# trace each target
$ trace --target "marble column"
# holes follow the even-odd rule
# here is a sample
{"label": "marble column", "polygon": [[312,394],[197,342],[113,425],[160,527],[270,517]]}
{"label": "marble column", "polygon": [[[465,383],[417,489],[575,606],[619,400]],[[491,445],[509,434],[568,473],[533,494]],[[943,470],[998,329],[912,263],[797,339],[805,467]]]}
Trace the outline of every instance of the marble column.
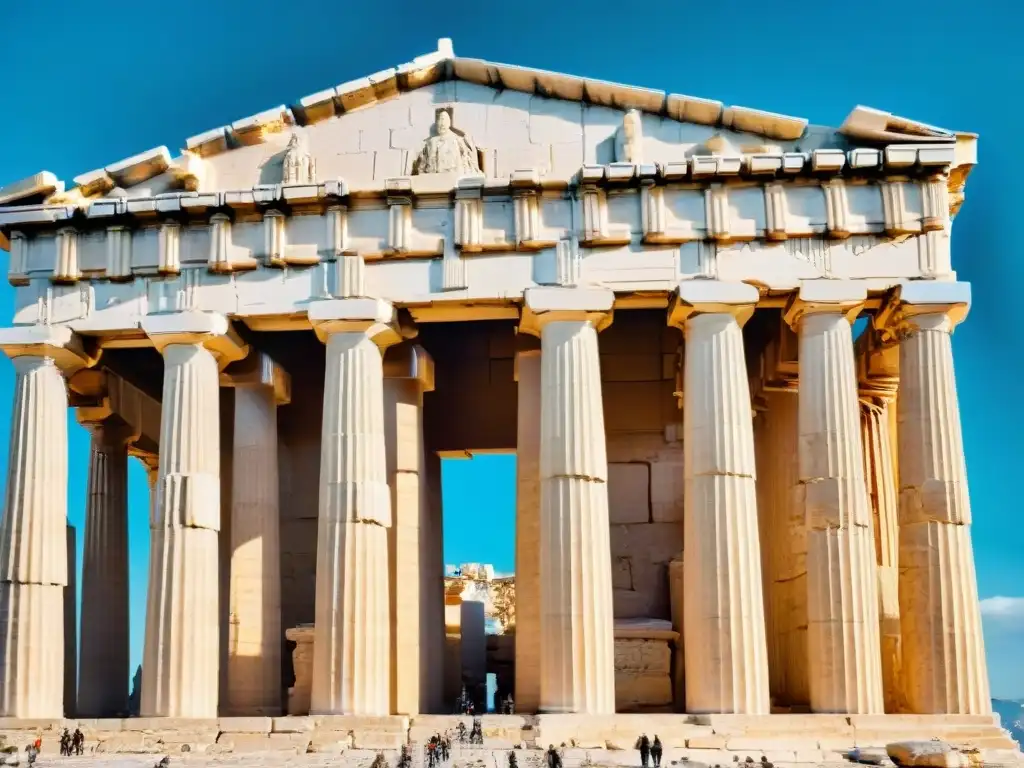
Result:
{"label": "marble column", "polygon": [[431,656],[439,652],[429,644],[442,642],[440,635],[431,631],[432,611],[440,607],[429,600],[431,577],[440,578],[440,574],[430,570],[429,511],[425,472],[425,455],[423,437],[423,394],[434,390],[434,361],[422,347],[407,342],[388,351],[384,366],[384,416],[387,459],[387,480],[390,488],[393,524],[388,530],[390,577],[390,656],[391,674],[390,713],[412,715],[430,712]]}
{"label": "marble column", "polygon": [[840,281],[806,281],[786,308],[785,319],[799,334],[799,495],[805,508],[808,543],[807,559],[808,605],[808,674],[811,711],[816,712],[878,714],[883,712],[878,614],[878,594],[871,515],[864,474],[851,323],[866,298],[865,290]]}
{"label": "marble column", "polygon": [[614,294],[603,289],[528,288],[521,329],[541,337],[541,369],[540,484],[541,672],[540,711],[554,713],[612,714],[615,710],[614,648],[610,540],[607,482],[608,477],[597,331],[610,323]]}
{"label": "marble column", "polygon": [[245,356],[246,348],[233,333],[225,316],[205,313],[187,312],[144,317],[142,326],[164,358],[164,374],[156,502],[150,524],[151,542],[143,663],[141,715],[152,717],[213,718],[217,716],[220,646],[219,571],[220,489],[219,367]]}
{"label": "marble column", "polygon": [[15,371],[14,398],[6,488],[5,510],[0,527],[0,716],[24,718],[61,718],[64,714],[64,589],[68,582],[67,531],[67,481],[68,477],[67,396],[64,377],[84,366],[85,358],[75,336],[67,328],[34,326],[0,330],[0,348],[12,359]]}
{"label": "marble column", "polygon": [[290,383],[287,373],[264,353],[253,353],[244,361],[228,368],[220,381],[235,388],[234,411],[230,541],[229,606],[226,709],[232,715],[280,715],[282,708],[281,654],[284,638],[281,623],[280,544],[279,521],[278,406],[290,402]]}
{"label": "marble column", "polygon": [[537,712],[540,705],[541,671],[540,667],[541,643],[540,501],[541,356],[539,345],[534,337],[519,335],[515,361],[515,374],[518,385],[518,414],[517,418],[515,560],[516,588],[515,676],[514,699],[517,711],[525,713]]}
{"label": "marble column", "polygon": [[78,690],[79,716],[101,718],[117,717],[127,710],[129,675],[128,509],[127,504],[127,443],[133,436],[129,427],[118,418],[108,415],[101,420],[94,420],[91,407],[79,410],[79,420],[91,431],[91,440],[82,577],[81,674]]}
{"label": "marble column", "polygon": [[682,282],[669,311],[669,323],[685,332],[684,402],[684,489],[685,497],[683,574],[686,597],[683,616],[686,711],[692,713],[768,714],[770,707],[758,516],[755,480],[756,475],[751,402],[741,327],[752,315],[760,294],[754,286],[708,281]]}
{"label": "marble column", "polygon": [[766,410],[758,415],[755,425],[755,443],[757,455],[757,483],[763,578],[764,582],[767,645],[769,650],[769,687],[775,703],[783,705],[807,705],[809,698],[807,672],[808,647],[807,640],[807,535],[803,505],[794,502],[798,481],[798,399],[795,380],[791,389],[764,392]]}
{"label": "marble column", "polygon": [[68,583],[64,589],[64,708],[65,718],[79,717],[78,700],[78,650],[77,581],[76,577],[77,563],[76,529],[68,523],[66,530],[67,563]]}
{"label": "marble column", "polygon": [[314,655],[311,714],[387,715],[390,711],[390,618],[388,530],[392,523],[391,498],[387,481],[383,389],[383,348],[399,341],[394,309],[387,302],[369,299],[336,299],[311,304],[309,317],[326,347],[316,578]]}
{"label": "marble column", "polygon": [[910,711],[921,714],[990,714],[991,706],[970,531],[971,515],[950,332],[965,317],[970,301],[969,283],[934,283],[930,284],[906,284],[897,292],[897,308],[890,318],[880,318],[900,339],[900,391],[897,405],[900,479],[899,516],[899,596],[904,656],[905,693]]}
{"label": "marble column", "polygon": [[886,712],[892,713],[902,711],[901,651],[901,634],[898,595],[898,568],[897,549],[898,545],[896,476],[890,434],[890,409],[895,405],[884,398],[862,393],[860,404],[862,437],[866,480],[872,513],[878,583],[880,644],[884,703]]}

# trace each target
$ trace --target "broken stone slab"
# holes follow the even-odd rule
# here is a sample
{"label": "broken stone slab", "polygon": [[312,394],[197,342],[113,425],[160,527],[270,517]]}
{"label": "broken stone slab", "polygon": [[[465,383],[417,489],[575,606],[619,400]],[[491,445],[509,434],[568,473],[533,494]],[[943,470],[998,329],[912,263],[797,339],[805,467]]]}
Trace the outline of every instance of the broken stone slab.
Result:
{"label": "broken stone slab", "polygon": [[886,745],[886,753],[898,766],[913,768],[921,767],[934,768],[967,768],[970,764],[968,757],[947,743],[939,740],[930,741],[906,741],[894,742]]}
{"label": "broken stone slab", "polygon": [[848,759],[853,762],[870,765],[881,765],[883,766],[892,765],[892,761],[889,756],[886,750],[882,749],[860,748],[855,748],[847,754]]}
{"label": "broken stone slab", "polygon": [[313,735],[308,748],[313,752],[320,753],[339,754],[352,747],[352,734],[348,731],[316,730]]}

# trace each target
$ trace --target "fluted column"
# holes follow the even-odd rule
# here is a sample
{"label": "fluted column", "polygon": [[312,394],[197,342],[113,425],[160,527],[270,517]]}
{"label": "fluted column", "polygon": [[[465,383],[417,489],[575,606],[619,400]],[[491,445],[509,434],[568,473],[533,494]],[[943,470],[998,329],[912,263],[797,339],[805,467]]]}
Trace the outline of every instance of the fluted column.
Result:
{"label": "fluted column", "polygon": [[684,405],[685,497],[683,575],[686,595],[683,618],[683,638],[687,713],[767,714],[770,706],[756,490],[752,414],[741,326],[751,317],[759,297],[756,287],[710,281],[692,281],[681,283],[669,314],[669,323],[685,331]]}
{"label": "fluted column", "polygon": [[382,349],[398,341],[393,307],[386,302],[367,299],[341,299],[319,302],[310,307],[310,318],[326,347],[316,582],[314,654],[311,712],[317,714],[388,715],[390,710],[390,619],[388,529],[392,523],[390,490],[387,483],[383,389]]}
{"label": "fluted column", "polygon": [[799,334],[799,495],[805,508],[807,529],[808,633],[810,706],[813,712],[858,713],[883,713],[878,617],[878,595],[871,515],[864,474],[851,323],[865,298],[865,290],[834,281],[819,286],[813,281],[805,283],[786,309],[785,319]]}
{"label": "fluted column", "polygon": [[597,332],[611,320],[613,292],[599,289],[541,289],[527,290],[522,328],[541,337],[540,516],[541,634],[540,711],[610,714],[615,712],[614,649],[610,540],[607,483],[608,478]]}
{"label": "fluted column", "polygon": [[84,360],[73,334],[65,328],[27,327],[0,330],[0,348],[12,359],[16,373],[6,489],[5,509],[0,527],[0,716],[26,718],[58,718],[64,715],[64,588],[67,583],[67,397],[64,376],[83,366]]}
{"label": "fluted column", "polygon": [[900,483],[899,512],[899,596],[904,656],[905,692],[910,711],[923,714],[989,714],[991,707],[970,530],[971,515],[951,342],[952,328],[965,317],[970,301],[970,285],[965,283],[938,283],[927,285],[905,284],[897,294],[897,308],[890,318],[879,318],[900,340],[900,392],[897,405]]}
{"label": "fluted column", "polygon": [[434,390],[434,368],[432,359],[423,347],[407,343],[388,351],[384,367],[384,417],[388,483],[390,487],[393,523],[388,532],[390,579],[390,662],[391,670],[390,713],[413,715],[430,711],[430,683],[431,645],[441,638],[430,631],[431,613],[442,606],[431,602],[430,582],[438,576],[429,566],[430,535],[423,435],[423,394]]}
{"label": "fluted column", "polygon": [[128,588],[127,443],[132,436],[129,427],[114,416],[92,421],[92,409],[82,408],[78,419],[91,430],[91,440],[82,577],[81,662],[78,702],[78,716],[104,718],[120,716],[127,708],[129,677],[129,592]]}
{"label": "fluted column", "polygon": [[246,360],[231,367],[222,375],[222,383],[235,387],[234,410],[230,543],[229,628],[226,707],[230,715],[278,715],[282,707],[281,650],[284,638],[281,624],[278,432],[277,427],[278,405],[290,402],[290,381],[286,372],[265,354],[253,353]]}
{"label": "fluted column", "polygon": [[144,647],[141,715],[212,719],[217,716],[220,644],[219,613],[220,448],[219,427],[219,367],[244,355],[245,350],[222,315],[191,313],[147,316],[142,325],[164,358],[164,377],[156,502],[150,524],[151,546]]}
{"label": "fluted column", "polygon": [[515,372],[518,389],[516,468],[515,570],[516,578],[515,686],[514,697],[517,711],[525,713],[537,712],[540,705],[541,675],[541,627],[540,516],[541,498],[540,483],[541,373],[541,352],[536,338],[519,334],[515,361]]}
{"label": "fluted column", "polygon": [[862,437],[866,478],[873,519],[873,527],[878,580],[880,644],[884,703],[886,712],[900,712],[902,705],[901,661],[902,657],[900,620],[898,598],[898,543],[896,475],[892,452],[889,409],[895,405],[880,397],[864,396],[860,402]]}

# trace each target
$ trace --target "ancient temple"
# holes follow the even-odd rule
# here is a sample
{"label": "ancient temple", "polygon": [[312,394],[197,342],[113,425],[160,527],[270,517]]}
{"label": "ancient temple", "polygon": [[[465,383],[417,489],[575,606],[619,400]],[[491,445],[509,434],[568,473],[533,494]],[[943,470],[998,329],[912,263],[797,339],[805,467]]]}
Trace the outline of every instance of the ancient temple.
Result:
{"label": "ancient temple", "polygon": [[[308,624],[311,660],[310,713],[407,717],[451,711],[444,697],[445,633],[439,461],[480,451],[515,452],[517,463],[514,689],[517,708],[566,733],[552,714],[586,715],[599,725],[615,714],[618,640],[661,642],[668,710],[709,719],[708,735],[720,716],[747,715],[775,734],[801,712],[840,741],[855,730],[908,721],[934,735],[961,728],[962,741],[995,748],[970,531],[971,516],[950,338],[972,300],[951,264],[950,229],[976,156],[976,138],[858,106],[839,127],[698,98],[458,57],[445,40],[434,54],[188,138],[178,154],[161,146],[62,182],[46,171],[0,188],[0,225],[17,307],[0,340],[17,371],[5,514],[0,532],[0,715],[14,718],[109,717],[127,708],[126,464],[135,455],[151,469],[151,553],[140,708],[146,718],[281,714],[292,663],[284,632]],[[63,615],[66,562],[67,407],[92,431],[77,703],[65,694]]]}

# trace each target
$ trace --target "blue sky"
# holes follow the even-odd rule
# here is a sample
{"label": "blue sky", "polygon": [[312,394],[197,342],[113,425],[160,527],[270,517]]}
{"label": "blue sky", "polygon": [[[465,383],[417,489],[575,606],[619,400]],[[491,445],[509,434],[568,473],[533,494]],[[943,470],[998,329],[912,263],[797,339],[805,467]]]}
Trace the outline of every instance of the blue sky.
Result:
{"label": "blue sky", "polygon": [[[975,524],[974,538],[994,696],[1024,697],[1024,532],[1012,493],[1024,447],[1024,410],[1016,403],[1017,383],[1024,377],[1017,287],[1024,277],[1024,228],[1018,224],[1024,194],[1015,169],[1024,114],[1024,56],[1019,38],[1024,12],[999,3],[887,2],[776,4],[746,2],[645,4],[567,3],[390,2],[386,4],[182,0],[167,4],[5,3],[0,11],[3,118],[0,122],[0,184],[46,169],[65,179],[161,144],[175,150],[191,135],[435,50],[438,37],[452,37],[457,54],[625,82],[806,117],[815,123],[838,125],[854,104],[866,104],[940,126],[981,133],[980,162],[968,185],[967,201],[954,226],[954,266],[975,291],[973,312],[954,338]],[[501,572],[512,569],[514,462],[510,457],[484,457],[445,465],[446,562],[491,562]],[[130,472],[133,668],[141,654],[148,544],[146,475],[134,462]],[[87,434],[72,426],[69,510],[81,544],[86,482]],[[0,361],[0,435],[8,433],[13,374],[9,361]],[[0,284],[0,317],[12,315],[12,290]],[[6,467],[6,440],[0,439],[0,459]]]}

